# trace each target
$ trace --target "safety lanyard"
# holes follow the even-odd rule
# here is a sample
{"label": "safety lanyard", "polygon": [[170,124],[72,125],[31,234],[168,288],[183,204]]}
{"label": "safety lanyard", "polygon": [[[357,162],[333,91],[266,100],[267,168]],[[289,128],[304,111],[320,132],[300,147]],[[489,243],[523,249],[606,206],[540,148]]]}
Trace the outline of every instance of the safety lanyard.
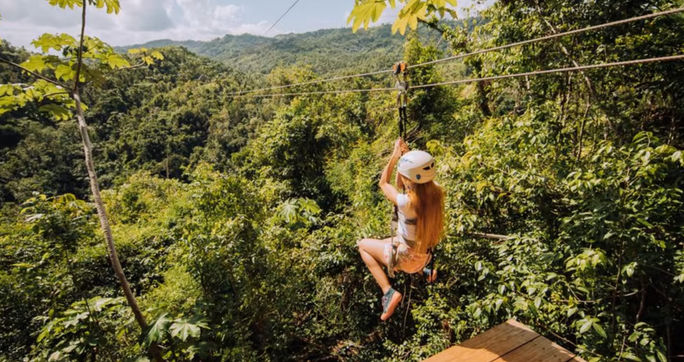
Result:
{"label": "safety lanyard", "polygon": [[408,122],[406,112],[408,100],[408,91],[410,87],[409,84],[407,72],[407,65],[404,61],[393,64],[392,71],[395,81],[395,86],[398,92],[397,95],[397,105],[399,113],[399,120],[398,124],[399,128],[399,135],[404,139],[406,139],[406,126]]}

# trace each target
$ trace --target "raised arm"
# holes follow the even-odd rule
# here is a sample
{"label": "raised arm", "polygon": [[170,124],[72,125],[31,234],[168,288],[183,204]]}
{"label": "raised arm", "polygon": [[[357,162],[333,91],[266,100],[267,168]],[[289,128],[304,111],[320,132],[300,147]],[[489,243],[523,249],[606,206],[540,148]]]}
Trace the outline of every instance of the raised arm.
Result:
{"label": "raised arm", "polygon": [[[390,177],[391,179],[391,174],[395,167],[398,160],[401,156],[403,150],[407,149],[406,145],[400,137],[395,143],[393,151],[391,156],[381,175],[379,185],[384,194],[386,198],[396,205],[396,200],[398,193],[397,189],[393,185],[389,183]],[[401,187],[400,181],[397,175],[397,184]]]}
{"label": "raised arm", "polygon": [[[404,185],[400,174],[398,172],[396,173],[395,182],[396,188],[399,190],[404,190]],[[402,154],[406,152],[408,151],[403,151]]]}

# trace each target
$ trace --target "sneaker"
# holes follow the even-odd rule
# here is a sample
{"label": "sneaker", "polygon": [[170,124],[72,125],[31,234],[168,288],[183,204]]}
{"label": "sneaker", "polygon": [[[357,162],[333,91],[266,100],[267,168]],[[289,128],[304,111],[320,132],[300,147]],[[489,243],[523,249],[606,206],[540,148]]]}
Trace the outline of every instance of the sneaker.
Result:
{"label": "sneaker", "polygon": [[426,268],[423,269],[423,273],[428,283],[432,283],[436,280],[437,276],[437,270],[435,269],[431,269],[426,267]]}
{"label": "sneaker", "polygon": [[381,316],[381,320],[385,321],[391,316],[398,305],[402,298],[402,294],[398,292],[391,287],[386,294],[382,298],[383,312]]}

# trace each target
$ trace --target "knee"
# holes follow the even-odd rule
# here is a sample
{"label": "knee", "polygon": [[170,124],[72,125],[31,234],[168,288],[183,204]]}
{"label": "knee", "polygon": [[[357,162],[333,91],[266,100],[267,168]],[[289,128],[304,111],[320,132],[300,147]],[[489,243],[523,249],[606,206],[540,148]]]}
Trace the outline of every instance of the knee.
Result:
{"label": "knee", "polygon": [[356,242],[357,247],[359,251],[360,251],[364,250],[367,243],[368,239],[364,238],[365,239],[361,239]]}

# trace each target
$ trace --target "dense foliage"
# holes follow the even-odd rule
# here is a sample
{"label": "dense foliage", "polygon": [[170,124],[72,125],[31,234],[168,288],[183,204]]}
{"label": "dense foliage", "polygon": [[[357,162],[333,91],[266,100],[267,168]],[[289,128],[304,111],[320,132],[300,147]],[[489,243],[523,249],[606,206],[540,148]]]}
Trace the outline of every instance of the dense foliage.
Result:
{"label": "dense foliage", "polygon": [[[105,199],[121,262],[150,326],[144,332],[135,324],[111,269],[94,208],[90,202],[77,129],[70,117],[50,117],[40,102],[29,101],[0,116],[0,198],[0,360],[135,360],[157,342],[167,360],[420,360],[513,317],[587,359],[665,361],[684,354],[684,195],[684,131],[684,75],[681,61],[411,91],[409,106],[411,146],[429,150],[438,158],[438,179],[447,192],[447,233],[438,248],[439,282],[429,286],[418,276],[400,275],[393,283],[408,298],[387,323],[380,323],[380,292],[359,257],[354,242],[363,236],[387,236],[390,208],[376,185],[397,131],[394,93],[360,93],[268,98],[229,97],[232,92],[261,83],[279,85],[315,79],[329,66],[324,61],[308,67],[276,67],[263,80],[176,47],[165,47],[163,61],[144,68],[109,73],[84,94]],[[402,56],[411,65],[447,55],[440,48],[447,44],[451,53],[474,50],[674,7],[675,1],[658,0],[650,2],[501,0],[482,14],[486,22],[456,24],[425,18],[431,37],[408,33]],[[675,15],[464,59],[463,63],[416,68],[410,75],[413,85],[467,76],[484,76],[593,63],[683,53],[684,17]],[[318,90],[378,85],[374,79],[358,79],[306,86],[296,90]],[[5,86],[27,82],[29,76],[0,64],[0,79]],[[31,56],[3,42],[0,55],[18,64]],[[377,58],[352,64],[361,72],[374,68]],[[497,240],[481,238],[484,233],[508,236]],[[327,40],[325,32],[306,35]]]}

